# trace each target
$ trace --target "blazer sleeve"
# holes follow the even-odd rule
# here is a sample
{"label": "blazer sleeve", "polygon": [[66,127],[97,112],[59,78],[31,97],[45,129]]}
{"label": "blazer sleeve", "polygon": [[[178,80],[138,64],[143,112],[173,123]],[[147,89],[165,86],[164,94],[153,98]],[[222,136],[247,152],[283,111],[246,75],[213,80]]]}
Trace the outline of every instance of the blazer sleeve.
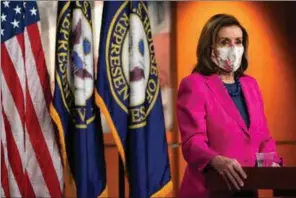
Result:
{"label": "blazer sleeve", "polygon": [[204,82],[197,83],[194,79],[188,77],[183,79],[180,85],[178,93],[177,104],[177,117],[180,131],[181,135],[182,145],[182,150],[184,158],[189,165],[197,166],[198,171],[202,171],[207,165],[217,154],[217,153],[208,146],[207,127],[205,118],[206,114],[205,105],[205,96],[203,90],[201,86]]}
{"label": "blazer sleeve", "polygon": [[261,105],[263,120],[263,130],[265,135],[263,139],[263,140],[260,145],[259,152],[275,152],[276,154],[276,159],[275,159],[278,164],[282,164],[282,158],[279,157],[277,153],[276,146],[275,142],[270,133],[268,127],[268,125],[265,113],[264,108],[263,98],[259,87],[257,82],[255,80],[255,85],[257,92],[258,90],[260,105]]}

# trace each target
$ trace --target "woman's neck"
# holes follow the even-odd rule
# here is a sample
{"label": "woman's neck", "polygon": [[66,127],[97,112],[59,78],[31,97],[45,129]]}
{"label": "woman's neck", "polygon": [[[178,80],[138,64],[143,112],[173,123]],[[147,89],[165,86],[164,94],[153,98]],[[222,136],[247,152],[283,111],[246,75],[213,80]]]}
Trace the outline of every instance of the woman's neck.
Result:
{"label": "woman's neck", "polygon": [[234,83],[235,81],[234,77],[234,73],[222,73],[220,74],[219,75],[220,79],[225,83],[228,84]]}

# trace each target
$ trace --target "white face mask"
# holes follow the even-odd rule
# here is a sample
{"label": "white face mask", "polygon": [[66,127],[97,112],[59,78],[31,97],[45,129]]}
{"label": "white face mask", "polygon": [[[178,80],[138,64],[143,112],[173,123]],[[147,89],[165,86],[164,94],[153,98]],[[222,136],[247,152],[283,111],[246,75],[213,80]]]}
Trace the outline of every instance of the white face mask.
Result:
{"label": "white face mask", "polygon": [[239,46],[234,46],[232,47],[220,47],[216,48],[216,55],[213,50],[212,53],[212,61],[218,65],[219,67],[228,72],[235,72],[240,67],[243,53],[244,53],[244,48],[243,46],[237,47]]}

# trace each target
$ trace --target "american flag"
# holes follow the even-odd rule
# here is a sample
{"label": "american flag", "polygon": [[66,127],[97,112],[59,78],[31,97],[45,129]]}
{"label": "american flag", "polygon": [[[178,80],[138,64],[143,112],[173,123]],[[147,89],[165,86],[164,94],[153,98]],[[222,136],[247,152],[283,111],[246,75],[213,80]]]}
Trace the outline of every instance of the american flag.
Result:
{"label": "american flag", "polygon": [[49,105],[51,101],[51,95],[48,76],[42,47],[40,21],[37,4],[32,1],[25,2],[21,1],[1,1],[1,46],[0,91],[0,119],[1,141],[1,197],[61,197],[63,189],[63,173],[62,164],[56,137],[49,114]]}

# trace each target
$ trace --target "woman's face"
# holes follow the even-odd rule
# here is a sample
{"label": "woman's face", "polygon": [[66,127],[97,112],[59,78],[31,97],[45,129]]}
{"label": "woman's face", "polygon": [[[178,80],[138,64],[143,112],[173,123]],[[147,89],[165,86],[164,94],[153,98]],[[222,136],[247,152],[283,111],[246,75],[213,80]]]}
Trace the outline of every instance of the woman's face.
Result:
{"label": "woman's face", "polygon": [[242,58],[244,51],[243,42],[243,33],[240,27],[236,26],[228,26],[221,28],[218,33],[215,45],[212,51],[212,53],[211,58],[214,63],[225,71],[228,72],[235,72],[240,67]]}
{"label": "woman's face", "polygon": [[216,46],[214,47],[222,47],[243,46],[243,33],[240,27],[234,25],[232,26],[228,26],[221,28],[219,32],[218,33],[216,40]]}

